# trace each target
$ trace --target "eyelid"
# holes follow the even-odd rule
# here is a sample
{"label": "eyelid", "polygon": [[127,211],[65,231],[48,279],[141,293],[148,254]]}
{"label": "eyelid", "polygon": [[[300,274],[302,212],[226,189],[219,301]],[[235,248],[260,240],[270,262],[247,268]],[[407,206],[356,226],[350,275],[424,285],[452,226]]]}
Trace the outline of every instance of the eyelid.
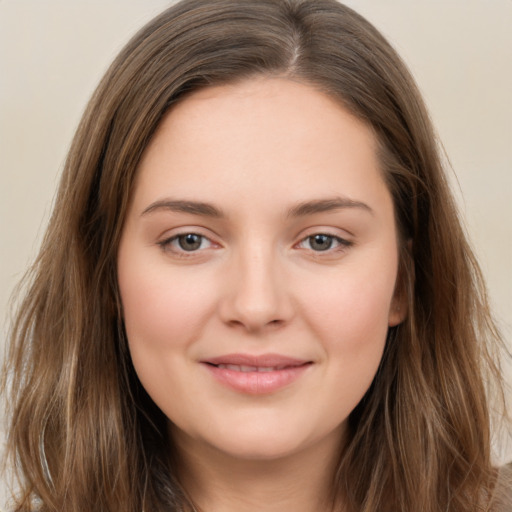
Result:
{"label": "eyelid", "polygon": [[[220,243],[215,240],[215,236],[204,234],[205,229],[197,226],[184,226],[179,228],[175,228],[166,232],[167,234],[160,237],[156,244],[166,253],[170,253],[177,257],[188,258],[200,255],[205,251],[209,249],[223,247]],[[292,246],[295,248],[306,250],[318,256],[327,255],[334,253],[343,251],[354,245],[354,241],[350,239],[350,234],[346,231],[348,237],[342,236],[338,233],[334,233],[334,228],[330,228],[314,227],[302,233],[299,240]],[[196,235],[208,242],[208,246],[189,251],[178,247],[173,247],[173,243],[177,241],[179,238],[191,234]],[[301,247],[304,243],[318,235],[323,235],[333,239],[334,245],[324,250],[314,250],[313,248]]]}
{"label": "eyelid", "polygon": [[[340,235],[339,232],[335,233],[333,232],[333,228],[328,228],[316,227],[309,230],[305,233],[302,233],[298,242],[294,244],[294,248],[305,250],[307,250],[317,256],[327,255],[343,251],[353,246],[355,242],[348,237]],[[333,239],[336,243],[336,244],[323,251],[319,250],[314,250],[313,248],[301,247],[301,245],[317,235],[323,235]],[[350,235],[348,232],[344,231]]]}
{"label": "eyelid", "polygon": [[[348,247],[354,244],[353,243],[353,242],[347,240],[336,235],[325,233],[321,232],[323,233],[317,233],[310,235],[307,236],[300,240],[297,245],[299,245],[314,237],[315,236],[319,235],[323,235],[333,239],[335,241],[340,245],[338,246]],[[332,251],[332,247],[323,251],[314,251],[317,252],[327,252]]]}
{"label": "eyelid", "polygon": [[[204,234],[204,230],[196,226],[189,227],[182,227],[173,229],[170,233],[160,237],[156,244],[166,253],[170,253],[175,256],[184,258],[197,256],[207,250],[213,248],[220,247],[220,244],[214,240],[212,236]],[[180,238],[187,235],[195,235],[209,242],[209,246],[204,248],[200,248],[196,250],[188,251],[178,247],[173,247],[172,244]]]}

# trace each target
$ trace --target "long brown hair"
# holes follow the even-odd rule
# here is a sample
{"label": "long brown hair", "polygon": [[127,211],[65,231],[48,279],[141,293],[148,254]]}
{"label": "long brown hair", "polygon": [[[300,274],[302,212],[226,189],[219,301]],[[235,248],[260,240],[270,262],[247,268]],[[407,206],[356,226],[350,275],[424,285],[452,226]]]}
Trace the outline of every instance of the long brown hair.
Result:
{"label": "long brown hair", "polygon": [[261,75],[280,75],[311,84],[333,97],[370,126],[377,135],[381,165],[394,200],[396,220],[403,242],[399,258],[410,311],[405,322],[389,331],[384,358],[370,389],[349,418],[350,432],[333,485],[351,512],[461,512],[497,510],[498,475],[492,466],[489,393],[503,397],[496,355],[501,341],[490,315],[480,270],[466,241],[444,173],[434,132],[415,83],[399,57],[377,30],[357,13],[333,0],[186,0],[175,5],[149,23],[127,45],[109,69],[87,107],[69,153],[52,216],[39,256],[26,279],[25,296],[13,325],[7,372],[11,417],[8,445],[20,486],[15,511],[182,511],[193,506],[179,485],[164,416],[144,391],[132,367],[124,334],[116,275],[116,252],[139,160],[166,111],[187,95],[202,88]]}

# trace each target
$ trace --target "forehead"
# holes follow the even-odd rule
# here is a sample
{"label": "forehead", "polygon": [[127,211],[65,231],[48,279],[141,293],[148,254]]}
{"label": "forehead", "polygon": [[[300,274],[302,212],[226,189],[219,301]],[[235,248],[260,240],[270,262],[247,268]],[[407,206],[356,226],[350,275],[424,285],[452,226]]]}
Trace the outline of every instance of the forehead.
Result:
{"label": "forehead", "polygon": [[233,84],[206,88],[190,95],[174,107],[165,117],[148,147],[140,164],[135,194],[149,202],[155,195],[169,193],[185,196],[214,193],[219,200],[230,195],[245,196],[253,202],[258,194],[264,202],[282,203],[288,200],[297,202],[308,200],[311,196],[369,194],[381,190],[383,185],[373,131],[363,122],[351,114],[337,101],[309,85],[282,78],[257,78]]}
{"label": "forehead", "polygon": [[[327,147],[335,138],[336,145],[343,144],[343,139],[352,139],[357,136],[359,144],[375,145],[373,130],[361,120],[348,112],[341,102],[319,90],[312,85],[285,78],[257,77],[229,84],[204,88],[189,95],[175,105],[164,118],[150,146],[154,149],[164,137],[183,135],[182,143],[191,135],[205,143],[208,139],[218,146],[229,129],[230,142],[233,147],[241,139],[247,148],[247,136],[256,135],[255,143],[265,144],[265,150],[280,143],[282,150],[286,149],[281,137],[275,138],[276,132],[282,136],[287,134],[290,141],[301,139],[317,144],[324,140]],[[297,153],[301,148],[295,147]]]}

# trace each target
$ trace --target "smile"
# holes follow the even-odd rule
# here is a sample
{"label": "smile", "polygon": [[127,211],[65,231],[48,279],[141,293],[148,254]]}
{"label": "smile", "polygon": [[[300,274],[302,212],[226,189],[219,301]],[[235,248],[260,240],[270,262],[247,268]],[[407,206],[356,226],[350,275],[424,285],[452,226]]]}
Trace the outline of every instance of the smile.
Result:
{"label": "smile", "polygon": [[311,361],[296,359],[272,354],[260,356],[253,356],[241,354],[231,354],[202,361],[203,365],[217,382],[237,392],[252,395],[261,395],[274,393],[289,386],[303,376],[313,364]]}
{"label": "smile", "polygon": [[218,365],[214,365],[218,367],[216,368],[231,370],[241,372],[269,372],[283,370],[290,367],[286,366],[266,367],[249,366],[226,364],[220,364]]}

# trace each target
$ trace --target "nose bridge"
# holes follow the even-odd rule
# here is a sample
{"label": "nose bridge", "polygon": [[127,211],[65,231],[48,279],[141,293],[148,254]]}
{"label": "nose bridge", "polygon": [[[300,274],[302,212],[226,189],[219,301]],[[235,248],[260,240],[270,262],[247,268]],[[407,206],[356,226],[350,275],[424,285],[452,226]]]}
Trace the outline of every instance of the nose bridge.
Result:
{"label": "nose bridge", "polygon": [[271,243],[263,243],[258,240],[247,240],[238,250],[232,262],[232,272],[225,313],[228,322],[244,326],[249,330],[257,330],[269,325],[281,324],[289,318],[291,311],[289,299],[277,252]]}

